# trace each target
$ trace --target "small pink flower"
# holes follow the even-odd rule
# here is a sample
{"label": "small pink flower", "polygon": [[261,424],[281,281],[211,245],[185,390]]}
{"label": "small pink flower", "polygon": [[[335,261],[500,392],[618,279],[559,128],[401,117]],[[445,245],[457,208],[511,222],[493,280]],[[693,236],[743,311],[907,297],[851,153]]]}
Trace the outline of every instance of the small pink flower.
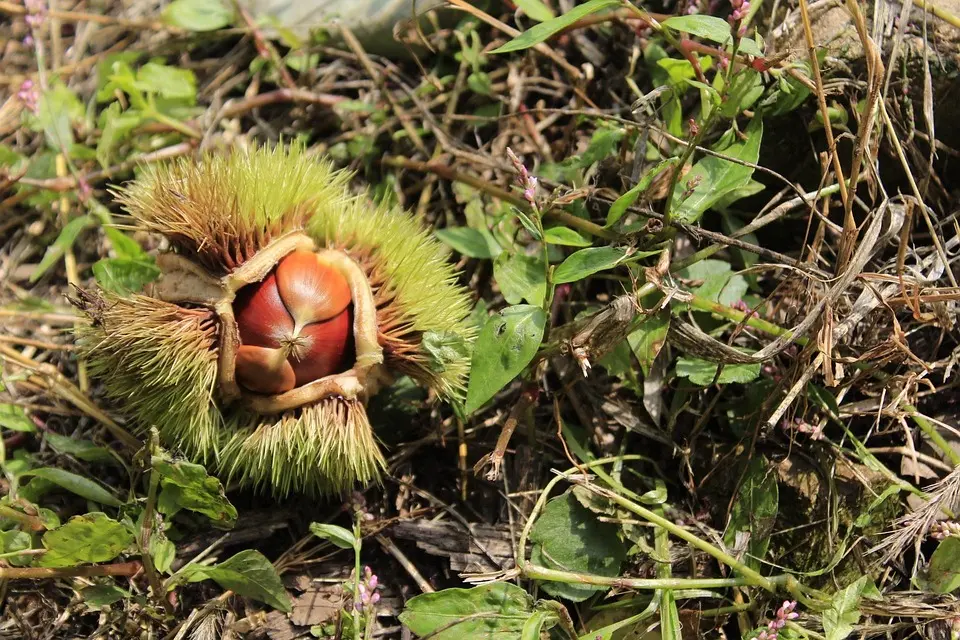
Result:
{"label": "small pink flower", "polygon": [[37,113],[38,109],[39,94],[34,82],[30,79],[26,79],[21,85],[18,91],[17,96],[27,109],[34,113]]}

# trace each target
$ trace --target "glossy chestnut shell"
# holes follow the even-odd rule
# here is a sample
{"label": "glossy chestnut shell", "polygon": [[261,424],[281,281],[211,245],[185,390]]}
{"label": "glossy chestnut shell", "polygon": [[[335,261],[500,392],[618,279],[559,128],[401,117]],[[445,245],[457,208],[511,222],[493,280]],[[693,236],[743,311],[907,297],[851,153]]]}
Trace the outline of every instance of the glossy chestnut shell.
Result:
{"label": "glossy chestnut shell", "polygon": [[240,341],[236,356],[236,380],[241,387],[259,394],[279,394],[348,369],[353,359],[352,303],[349,283],[337,269],[322,261],[312,251],[298,250],[286,255],[262,281],[240,288],[233,305]]}

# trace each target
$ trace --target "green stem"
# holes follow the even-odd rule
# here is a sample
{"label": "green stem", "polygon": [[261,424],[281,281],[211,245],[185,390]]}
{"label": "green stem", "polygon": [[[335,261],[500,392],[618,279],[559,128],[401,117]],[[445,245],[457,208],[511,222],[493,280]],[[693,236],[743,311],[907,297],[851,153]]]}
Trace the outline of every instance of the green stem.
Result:
{"label": "green stem", "polygon": [[359,622],[362,617],[361,611],[356,608],[357,603],[361,602],[359,591],[359,587],[361,578],[361,559],[362,531],[360,525],[361,512],[358,509],[355,515],[353,531],[355,541],[354,545],[355,563],[353,593],[353,604],[354,610],[351,616],[354,621],[353,628],[353,632],[354,640],[360,640],[360,626]]}
{"label": "green stem", "polygon": [[150,106],[144,114],[147,118],[152,119],[173,129],[193,139],[199,139],[203,136],[197,131],[185,124],[160,112]]}
{"label": "green stem", "polygon": [[714,589],[741,586],[756,586],[753,580],[746,578],[657,578],[650,579],[610,577],[551,569],[535,565],[528,565],[524,572],[526,578],[573,584],[584,584],[600,586],[632,589],[657,590]]}
{"label": "green stem", "polygon": [[950,459],[954,466],[960,466],[960,454],[946,441],[933,424],[912,405],[905,405],[903,408],[910,412],[910,417],[913,421],[924,433],[942,452],[946,456]]}

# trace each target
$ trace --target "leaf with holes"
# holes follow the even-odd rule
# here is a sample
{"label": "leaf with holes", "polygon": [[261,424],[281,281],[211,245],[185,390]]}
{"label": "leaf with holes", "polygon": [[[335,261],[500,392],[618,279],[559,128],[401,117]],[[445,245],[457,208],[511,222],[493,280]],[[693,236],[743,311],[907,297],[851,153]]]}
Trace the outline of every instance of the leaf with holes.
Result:
{"label": "leaf with holes", "polygon": [[72,517],[67,523],[43,535],[42,542],[47,552],[39,558],[38,566],[49,567],[67,567],[113,560],[134,542],[134,536],[126,526],[99,512]]}
{"label": "leaf with holes", "polygon": [[237,510],[226,497],[220,480],[207,474],[206,469],[201,465],[183,461],[173,461],[163,456],[153,456],[152,463],[154,472],[159,474],[161,491],[157,505],[159,510],[170,517],[183,508],[203,514],[219,525],[228,528],[233,526],[237,518]]}

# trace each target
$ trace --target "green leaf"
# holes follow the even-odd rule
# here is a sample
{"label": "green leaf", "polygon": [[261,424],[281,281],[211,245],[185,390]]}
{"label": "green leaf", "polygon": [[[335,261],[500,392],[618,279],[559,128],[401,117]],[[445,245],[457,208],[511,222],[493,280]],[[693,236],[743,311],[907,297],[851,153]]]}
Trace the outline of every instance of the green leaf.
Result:
{"label": "green leaf", "polygon": [[532,19],[538,22],[543,22],[555,18],[555,13],[540,0],[514,0],[514,4]]}
{"label": "green leaf", "polygon": [[950,593],[960,588],[960,537],[949,536],[940,542],[930,559],[926,574],[925,582],[928,588],[934,592],[940,594]]}
{"label": "green leaf", "polygon": [[839,418],[840,412],[839,406],[834,395],[824,388],[811,382],[807,384],[807,396],[811,399],[822,409],[826,411],[834,418]]}
{"label": "green leaf", "polygon": [[[664,26],[679,31],[697,36],[724,45],[728,45],[732,43],[731,25],[724,19],[713,16],[697,14],[671,17],[661,23]],[[739,51],[743,53],[756,56],[762,56],[763,52],[756,43],[748,38],[740,39]]]}
{"label": "green leaf", "polygon": [[[682,180],[678,181],[674,191],[675,209],[673,215],[675,220],[689,224],[695,222],[708,210],[728,194],[748,184],[753,174],[753,168],[712,156],[705,156],[695,164]],[[727,156],[755,164],[758,160],[763,128],[761,118],[755,117],[745,130],[746,140],[739,140],[717,151]],[[695,185],[687,197],[683,198],[690,185]]]}
{"label": "green leaf", "polygon": [[507,582],[499,582],[466,589],[455,588],[416,596],[408,601],[398,619],[417,636],[433,635],[431,640],[516,640],[534,611],[533,598],[521,588]]}
{"label": "green leaf", "polygon": [[[6,531],[0,531],[0,553],[5,554],[13,553],[26,550],[32,548],[32,540],[31,535],[23,531],[15,529]],[[30,563],[33,558],[29,555],[23,555],[21,556],[11,556],[3,559],[4,561],[14,566],[24,566]]]}
{"label": "green leaf", "polygon": [[618,247],[592,247],[579,250],[567,257],[560,266],[555,269],[553,280],[558,284],[579,281],[595,273],[613,268],[619,264],[626,255],[626,250]]}
{"label": "green leaf", "polygon": [[150,543],[150,554],[153,559],[154,565],[156,570],[162,573],[169,573],[176,556],[176,548],[172,541],[169,540],[166,535],[159,531],[154,531]]}
{"label": "green leaf", "polygon": [[44,467],[24,472],[20,477],[36,477],[44,479],[88,500],[109,506],[118,507],[122,505],[121,501],[101,485],[87,478],[62,469],[50,467]]}
{"label": "green leaf", "polygon": [[17,405],[6,403],[0,403],[0,427],[21,432],[35,432],[37,429],[31,420],[27,417],[23,408]]}
{"label": "green leaf", "polygon": [[[598,521],[591,511],[583,506],[572,493],[568,492],[549,501],[530,532],[530,539],[533,544],[531,561],[547,568],[611,577],[618,576],[627,550],[619,535],[619,525]],[[555,582],[541,582],[542,587],[548,594],[578,602],[583,601],[597,591],[606,591],[609,587]]]}
{"label": "green leaf", "polygon": [[[761,192],[767,187],[764,184],[752,179],[742,187],[732,190],[714,204],[714,209],[721,211],[728,209],[737,201],[751,196]],[[756,238],[755,234],[747,234],[743,239],[750,242],[754,242]],[[748,236],[752,236],[754,240],[750,240]],[[744,226],[740,223],[740,227]]]}
{"label": "green leaf", "polygon": [[137,127],[143,121],[140,113],[134,110],[129,110],[121,113],[121,107],[118,102],[114,102],[100,114],[99,122],[102,132],[96,148],[96,157],[102,168],[107,169],[110,165],[113,149],[125,139],[131,131]]}
{"label": "green leaf", "polygon": [[[686,358],[682,357],[677,360],[676,373],[679,377],[688,377],[691,383],[701,386],[706,386],[713,383],[719,364],[696,358]],[[717,382],[718,384],[735,383],[746,383],[754,380],[760,376],[760,363],[749,363],[747,364],[728,364],[724,366]]]}
{"label": "green leaf", "polygon": [[544,239],[547,243],[565,246],[586,247],[592,244],[590,240],[574,230],[563,226],[556,226],[544,230]]}
{"label": "green leaf", "polygon": [[859,608],[862,597],[872,598],[879,597],[879,593],[869,576],[863,576],[844,589],[834,594],[828,609],[823,612],[822,617],[824,632],[827,640],[842,640],[850,635],[861,616]]}
{"label": "green leaf", "polygon": [[520,636],[520,640],[540,640],[542,631],[555,625],[558,620],[557,614],[552,611],[542,609],[534,612],[532,616],[525,622],[522,628]]}
{"label": "green leaf", "polygon": [[73,130],[73,124],[83,122],[86,118],[86,110],[83,104],[73,91],[58,80],[53,80],[50,87],[39,96],[36,114],[27,112],[26,123],[29,128],[34,131],[43,132],[48,147],[56,152],[69,151],[74,141]]}
{"label": "green leaf", "polygon": [[118,293],[135,293],[141,291],[145,284],[155,281],[160,275],[160,270],[152,259],[110,258],[104,258],[94,263],[92,269],[98,283],[103,289]]}
{"label": "green leaf", "polygon": [[733,505],[729,524],[724,536],[724,544],[731,548],[735,548],[737,534],[748,534],[746,565],[759,571],[769,546],[770,536],[774,528],[778,511],[779,494],[776,474],[763,456],[757,455],[750,461]]}
{"label": "green leaf", "polygon": [[314,522],[310,524],[310,531],[318,537],[330,541],[338,547],[342,549],[357,549],[358,545],[358,541],[352,532],[346,528],[335,525],[319,523]]}
{"label": "green leaf", "polygon": [[72,517],[66,524],[44,534],[42,540],[43,545],[48,551],[39,558],[38,566],[49,567],[68,567],[83,564],[111,561],[115,558],[134,542],[134,536],[126,526],[99,512]]}
{"label": "green leaf", "polygon": [[471,346],[461,333],[428,331],[423,333],[421,340],[420,349],[427,355],[427,363],[431,370],[437,373],[441,373],[447,370],[452,363],[463,363],[470,359],[471,351]]}
{"label": "green leaf", "polygon": [[660,636],[662,640],[682,640],[681,626],[678,611],[673,590],[660,591],[660,601],[659,605],[661,625],[661,631]]}
{"label": "green leaf", "polygon": [[657,313],[649,316],[635,331],[628,335],[627,340],[630,347],[639,362],[645,376],[649,374],[655,360],[666,342],[671,316],[669,309],[664,309]]}
{"label": "green leaf", "polygon": [[148,259],[148,255],[143,249],[137,241],[115,228],[108,225],[112,223],[109,218],[105,218],[103,230],[118,258],[141,259]]}
{"label": "green leaf", "polygon": [[136,78],[137,88],[145,92],[154,93],[164,98],[180,100],[194,101],[196,97],[196,79],[193,71],[170,66],[153,62],[144,65],[137,71]]}
{"label": "green leaf", "polygon": [[502,388],[522,372],[535,356],[540,345],[547,319],[546,315],[541,308],[528,305],[516,305],[505,309],[485,323],[475,344],[465,408],[467,414],[473,413],[491,398]]}
{"label": "green leaf", "polygon": [[508,304],[518,304],[525,300],[530,304],[538,306],[542,305],[546,294],[546,274],[542,258],[513,254],[502,253],[496,260],[494,264],[494,277],[504,297]]}
{"label": "green leaf", "polygon": [[116,461],[110,451],[103,447],[98,446],[89,440],[77,439],[50,432],[47,432],[44,437],[49,445],[58,453],[62,455],[70,455],[80,460],[97,463],[112,462]]}
{"label": "green leaf", "polygon": [[194,564],[188,565],[181,570],[178,577],[189,582],[196,582],[211,578],[226,590],[231,590],[240,595],[261,601],[283,612],[289,612],[292,607],[291,601],[273,564],[257,550],[245,550],[220,564],[208,566]]}
{"label": "green leaf", "polygon": [[468,257],[482,259],[492,259],[500,255],[502,249],[489,231],[483,231],[468,227],[448,227],[434,231],[437,238],[458,252]]}
{"label": "green leaf", "polygon": [[80,595],[83,601],[88,605],[95,608],[105,607],[127,598],[131,598],[132,594],[128,591],[119,587],[114,584],[102,583],[86,587],[80,590]]}
{"label": "green leaf", "polygon": [[540,23],[490,53],[504,53],[526,49],[546,40],[556,33],[566,28],[584,17],[611,7],[622,5],[621,0],[592,0],[577,6],[570,11],[558,17]]}
{"label": "green leaf", "polygon": [[43,257],[29,278],[30,283],[34,283],[38,280],[56,263],[61,259],[68,249],[72,247],[80,233],[84,230],[95,225],[96,221],[92,216],[84,215],[71,220],[64,225],[57,238],[52,245],[48,246]]}
{"label": "green leaf", "polygon": [[155,472],[160,474],[160,482],[161,492],[158,501],[158,509],[163,513],[171,516],[181,509],[185,509],[205,515],[215,522],[223,526],[232,527],[237,517],[236,509],[225,496],[223,487],[219,479],[208,475],[204,466],[184,461],[173,461],[161,456],[153,456],[152,465]]}
{"label": "green leaf", "polygon": [[162,11],[163,19],[170,25],[195,32],[213,31],[230,25],[234,18],[234,13],[227,3],[217,0],[174,0]]}
{"label": "green leaf", "polygon": [[623,215],[650,186],[654,180],[668,167],[676,164],[678,158],[672,157],[660,162],[645,172],[636,185],[622,195],[613,203],[608,211],[606,219],[605,226],[609,228],[622,218]]}

